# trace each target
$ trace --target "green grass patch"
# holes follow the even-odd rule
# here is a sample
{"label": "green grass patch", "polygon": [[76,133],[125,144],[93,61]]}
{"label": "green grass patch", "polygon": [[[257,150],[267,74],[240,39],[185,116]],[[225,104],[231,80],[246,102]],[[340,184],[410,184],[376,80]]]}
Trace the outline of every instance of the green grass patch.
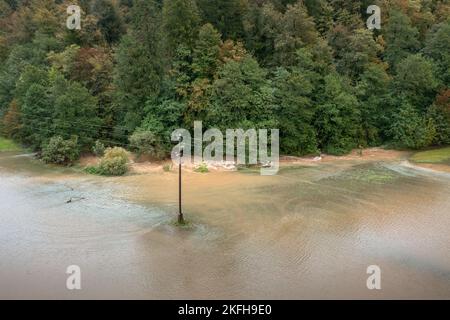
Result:
{"label": "green grass patch", "polygon": [[208,173],[209,171],[208,166],[207,168],[207,164],[203,163],[201,164],[193,170],[196,172],[199,173]]}
{"label": "green grass patch", "polygon": [[102,173],[100,169],[98,168],[100,167],[94,166],[88,166],[83,169],[84,172],[92,175],[102,175]]}
{"label": "green grass patch", "polygon": [[445,164],[449,164],[450,166],[450,147],[446,147],[444,148],[436,149],[424,151],[419,152],[414,154],[410,159],[412,161],[418,163],[426,163]]}
{"label": "green grass patch", "polygon": [[16,151],[21,150],[21,146],[20,148],[15,142],[11,140],[6,138],[0,137],[0,151]]}

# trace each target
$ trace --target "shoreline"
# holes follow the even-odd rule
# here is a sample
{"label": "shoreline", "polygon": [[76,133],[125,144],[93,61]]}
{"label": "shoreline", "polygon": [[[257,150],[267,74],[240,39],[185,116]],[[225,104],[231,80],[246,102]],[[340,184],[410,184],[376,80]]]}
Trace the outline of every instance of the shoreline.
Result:
{"label": "shoreline", "polygon": [[[450,173],[450,165],[443,163],[437,163],[417,162],[412,159],[416,152],[410,150],[404,151],[400,150],[386,149],[379,147],[374,147],[361,150],[356,149],[348,154],[341,156],[337,156],[325,154],[318,156],[307,156],[301,157],[280,155],[280,169],[288,167],[301,166],[310,167],[318,166],[324,164],[333,164],[357,162],[396,161],[404,161],[408,166],[438,173]],[[128,175],[141,175],[166,172],[172,172],[177,166],[170,159],[164,160],[154,160],[144,156],[139,158],[134,154],[130,152],[129,155],[130,159]],[[101,157],[90,155],[82,155],[72,168],[76,171],[83,171],[83,173],[89,175],[88,173],[84,173],[84,169],[89,166],[96,166],[99,162]],[[208,172],[230,172],[239,171],[239,167],[224,161],[219,163],[206,163],[208,168]],[[197,167],[192,164],[187,165],[185,164],[182,169],[187,172],[203,174],[195,171]],[[15,156],[28,156],[33,154],[19,154]],[[17,152],[18,150],[10,151],[1,151],[0,153],[9,152]]]}
{"label": "shoreline", "polygon": [[[325,154],[318,156],[301,157],[291,156],[280,156],[280,170],[284,167],[299,166],[316,166],[324,164],[342,163],[356,161],[366,162],[383,161],[398,161],[407,160],[412,153],[411,151],[407,151],[389,150],[378,147],[370,148],[362,150],[362,156],[357,148],[347,155],[340,156],[336,156]],[[176,165],[170,159],[154,161],[144,158],[139,160],[135,155],[130,153],[129,173],[134,174],[145,174],[163,172],[165,166],[170,166],[172,171]],[[225,162],[219,163],[206,163],[210,172],[229,172],[238,171],[238,168],[233,164]],[[81,157],[76,165],[81,168],[98,164],[100,158],[90,155],[86,155]],[[194,173],[196,168],[194,165],[183,165],[183,170]]]}

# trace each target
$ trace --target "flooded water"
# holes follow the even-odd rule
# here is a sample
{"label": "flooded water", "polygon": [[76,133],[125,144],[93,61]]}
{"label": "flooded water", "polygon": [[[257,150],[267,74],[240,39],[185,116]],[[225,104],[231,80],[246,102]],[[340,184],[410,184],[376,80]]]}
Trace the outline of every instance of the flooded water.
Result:
{"label": "flooded water", "polygon": [[[177,176],[175,172],[134,175],[118,178],[105,178],[74,173],[71,169],[47,168],[28,157],[3,152],[0,156],[0,298],[122,298],[171,299],[222,298],[226,299],[377,298],[450,298],[450,175],[408,167],[399,161],[379,162],[338,161],[311,167],[284,167],[278,176],[264,177],[252,171],[199,174],[186,172],[184,179],[185,214],[192,223],[192,228],[180,229],[172,225],[177,209]],[[66,268],[70,265],[80,265],[82,277],[82,290],[66,290]],[[382,290],[367,290],[368,265],[378,265],[381,269]]]}

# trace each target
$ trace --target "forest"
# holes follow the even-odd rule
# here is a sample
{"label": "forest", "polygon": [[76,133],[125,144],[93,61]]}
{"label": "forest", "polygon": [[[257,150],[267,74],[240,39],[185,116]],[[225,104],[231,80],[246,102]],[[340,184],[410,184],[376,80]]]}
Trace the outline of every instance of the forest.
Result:
{"label": "forest", "polygon": [[[276,128],[280,130],[280,150],[282,154],[300,156],[322,152],[339,155],[357,148],[379,146],[406,149],[417,149],[450,144],[450,1],[444,0],[150,0],[0,0],[0,133],[38,152],[55,139],[82,154],[103,146],[117,146],[162,158],[167,157],[172,146],[170,134],[176,128],[192,129],[195,121],[203,121],[204,128]],[[368,6],[373,4],[381,8],[381,29],[369,30],[366,24]],[[81,9],[81,28],[72,30],[66,27],[68,5],[78,5]]]}

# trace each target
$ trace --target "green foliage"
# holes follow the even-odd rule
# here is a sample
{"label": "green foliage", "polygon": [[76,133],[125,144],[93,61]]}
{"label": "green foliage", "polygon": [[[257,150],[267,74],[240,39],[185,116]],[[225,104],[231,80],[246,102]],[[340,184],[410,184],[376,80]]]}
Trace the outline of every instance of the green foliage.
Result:
{"label": "green foliage", "polygon": [[274,81],[276,102],[278,102],[277,116],[280,128],[282,145],[281,148],[283,153],[295,155],[302,155],[315,153],[317,150],[317,142],[316,133],[312,123],[312,119],[315,111],[310,97],[314,88],[308,77],[301,68],[292,68],[291,71],[281,68],[276,71]]}
{"label": "green foliage", "polygon": [[359,102],[355,96],[348,92],[343,79],[337,75],[331,75],[325,76],[325,83],[322,101],[317,110],[314,123],[319,137],[319,148],[327,153],[339,155],[347,153],[360,144],[362,131],[361,124],[361,118]]}
{"label": "green foliage", "polygon": [[391,133],[393,143],[398,147],[404,148],[419,149],[430,145],[434,137],[434,129],[431,123],[426,121],[426,119],[420,116],[416,110],[408,103],[404,102],[398,109],[393,116],[393,121],[390,130],[390,135]]}
{"label": "green foliage", "polygon": [[195,172],[200,173],[208,173],[209,171],[208,167],[206,163],[201,163],[201,164],[197,166],[194,170]]}
{"label": "green foliage", "polygon": [[31,66],[26,68],[19,80],[16,87],[16,91],[18,95],[18,102],[21,107],[20,114],[22,121],[20,138],[26,143],[35,148],[39,148],[44,141],[49,139],[52,135],[58,135],[67,138],[74,135],[79,137],[79,143],[82,148],[90,146],[97,131],[96,127],[99,123],[96,113],[96,109],[97,101],[82,85],[76,82],[67,81],[63,76],[53,70],[47,71]]}
{"label": "green foliage", "polygon": [[0,138],[0,152],[9,151],[16,151],[20,150],[20,147],[15,144],[12,140],[1,137]]}
{"label": "green foliage", "polygon": [[319,41],[319,35],[315,26],[314,19],[308,15],[307,9],[303,3],[303,1],[299,1],[292,5],[288,4],[286,11],[280,24],[280,32],[275,40],[275,58],[278,63],[283,66],[291,65],[296,59],[296,51],[300,48],[314,44]]}
{"label": "green foliage", "polygon": [[103,156],[105,152],[105,147],[103,143],[101,141],[97,140],[96,141],[92,148],[92,151],[96,156],[103,157]]}
{"label": "green foliage", "polygon": [[431,104],[435,97],[437,92],[438,82],[435,76],[435,67],[432,61],[424,57],[420,54],[410,55],[399,63],[397,67],[397,74],[394,79],[394,85],[397,91],[398,95],[403,95],[407,97],[411,104],[425,110]]}
{"label": "green foliage", "polygon": [[53,113],[53,106],[51,102],[51,96],[49,90],[39,84],[32,84],[27,91],[23,101],[22,110],[22,124],[23,128],[21,134],[21,138],[23,142],[35,148],[40,147],[44,141],[49,139],[52,135],[51,117]]}
{"label": "green foliage", "polygon": [[[129,145],[135,151],[161,157],[168,155],[172,147],[171,132],[178,128],[192,128],[194,121],[203,121],[204,128],[280,128],[281,153],[300,155],[321,151],[342,154],[358,146],[375,146],[383,144],[414,148],[449,143],[450,111],[449,107],[450,59],[450,5],[444,1],[406,1],[286,0],[112,0],[76,1],[82,8],[82,30],[65,29],[67,2],[46,0],[16,1],[0,1],[0,124],[2,132],[39,152],[54,135],[66,140],[77,135],[80,151],[100,150],[97,140],[112,145]],[[371,4],[381,5],[383,15],[382,29],[370,31],[366,28],[366,7]]]}
{"label": "green foliage", "polygon": [[97,24],[104,37],[109,43],[113,43],[118,41],[121,35],[124,31],[123,23],[121,17],[118,12],[117,8],[115,6],[113,1],[105,0],[95,0],[92,7],[93,14],[97,17],[98,20]]}
{"label": "green foliage", "polygon": [[445,163],[450,164],[450,147],[445,147],[447,148],[443,148],[425,151],[420,152],[416,153],[409,159],[413,161],[413,162],[420,163]]}
{"label": "green foliage", "polygon": [[360,75],[372,64],[377,62],[379,53],[382,51],[382,47],[375,40],[371,31],[366,29],[356,29],[352,35],[350,35],[347,43],[341,54],[342,58],[337,64],[338,70],[356,79]]}
{"label": "green foliage", "polygon": [[68,140],[64,140],[61,136],[54,136],[48,141],[43,144],[41,157],[44,162],[48,163],[64,165],[70,165],[79,158],[79,151],[78,138],[75,136]]}
{"label": "green foliage", "polygon": [[387,126],[389,122],[389,88],[391,81],[391,79],[384,69],[382,65],[376,64],[370,64],[360,77],[360,80],[357,85],[357,94],[358,98],[361,103],[361,116],[364,139],[368,146],[373,146],[380,145],[386,137]]}
{"label": "green foliage", "polygon": [[94,175],[102,175],[102,173],[99,167],[97,166],[88,166],[84,168],[83,171],[89,174]]}
{"label": "green foliage", "polygon": [[440,106],[434,104],[428,109],[426,117],[431,127],[434,131],[434,136],[432,142],[432,144],[437,146],[442,145],[450,144],[450,120]]}
{"label": "green foliage", "polygon": [[161,158],[166,155],[162,152],[161,143],[157,136],[151,131],[136,131],[129,138],[131,146],[133,150],[137,151],[138,155],[149,155],[156,158]]}
{"label": "green foliage", "polygon": [[199,30],[199,36],[194,49],[193,55],[193,59],[192,68],[195,73],[198,77],[206,78],[214,76],[218,66],[218,60],[220,51],[221,39],[221,35],[214,28],[211,24],[206,24]]}
{"label": "green foliage", "polygon": [[143,118],[143,107],[148,99],[154,98],[159,94],[160,86],[160,68],[158,61],[155,57],[153,49],[149,50],[146,46],[137,39],[128,35],[123,37],[116,54],[116,60],[118,64],[116,69],[115,84],[117,89],[115,97],[116,113],[117,119],[121,126],[126,127],[126,131],[119,131],[119,134],[127,134],[133,132]]}
{"label": "green foliage", "polygon": [[217,126],[220,128],[228,128],[241,127],[243,128],[254,127],[258,128],[273,119],[273,91],[268,80],[266,71],[260,67],[256,60],[250,57],[246,57],[240,61],[232,61],[225,63],[218,73],[218,77],[214,82],[212,86],[212,93],[210,103],[210,108],[207,119],[210,126]]}
{"label": "green foliage", "polygon": [[163,26],[165,33],[168,51],[173,54],[179,46],[184,46],[188,48],[192,48],[194,44],[199,28],[201,19],[199,11],[195,0],[164,0],[162,12],[163,18]]}
{"label": "green foliage", "polygon": [[76,82],[68,82],[62,78],[57,77],[51,92],[52,96],[54,109],[52,115],[53,121],[52,132],[62,136],[78,135],[80,146],[85,149],[93,144],[95,135],[98,130],[99,120],[96,115],[97,101],[89,92],[89,91],[80,84]]}
{"label": "green foliage", "polygon": [[127,152],[123,148],[117,147],[113,147],[115,148],[110,148],[106,149],[105,153],[99,164],[97,171],[99,173],[102,175],[111,176],[120,176],[125,174],[128,170],[128,164],[129,160]]}
{"label": "green foliage", "polygon": [[384,29],[384,35],[386,42],[386,49],[384,55],[387,62],[394,68],[396,67],[397,63],[406,58],[409,54],[417,52],[420,44],[418,39],[419,33],[417,29],[412,25],[411,20],[406,14],[398,10],[393,10],[389,12],[389,21]]}
{"label": "green foliage", "polygon": [[437,65],[439,70],[438,74],[440,79],[446,83],[447,87],[450,83],[450,20],[439,24],[433,27],[430,31],[427,37],[426,44],[424,50],[425,54],[433,59]]}
{"label": "green foliage", "polygon": [[148,131],[154,134],[161,148],[158,152],[165,153],[171,149],[172,144],[171,139],[171,135],[172,131],[179,128],[182,121],[183,115],[186,109],[186,104],[182,102],[179,102],[173,99],[168,99],[160,102],[148,101],[145,108],[145,113],[146,115],[137,129],[137,131]]}
{"label": "green foliage", "polygon": [[247,10],[246,1],[236,0],[198,0],[197,2],[203,15],[204,19],[215,26],[226,39],[235,39],[243,37],[243,17]]}

